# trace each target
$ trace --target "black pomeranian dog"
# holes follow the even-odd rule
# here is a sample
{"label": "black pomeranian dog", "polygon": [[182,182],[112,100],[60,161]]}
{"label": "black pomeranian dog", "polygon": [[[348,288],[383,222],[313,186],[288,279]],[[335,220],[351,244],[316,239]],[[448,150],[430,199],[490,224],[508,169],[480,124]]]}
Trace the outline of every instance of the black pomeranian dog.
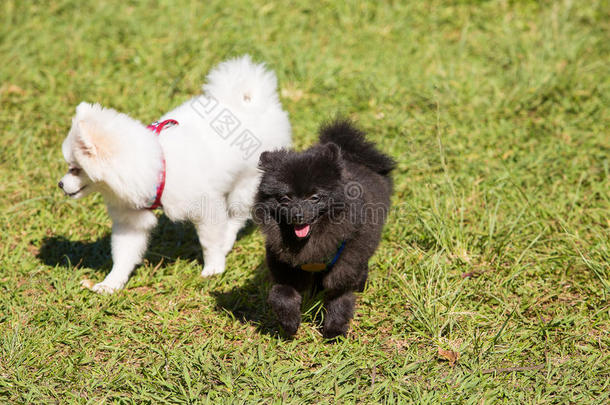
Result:
{"label": "black pomeranian dog", "polygon": [[373,144],[365,140],[364,134],[348,120],[339,119],[321,128],[319,143],[302,152],[283,150],[261,153],[259,164],[263,176],[257,193],[253,216],[266,237],[266,258],[274,283],[269,294],[269,302],[284,331],[291,336],[296,333],[301,321],[301,292],[308,288],[323,288],[325,312],[323,327],[323,336],[330,339],[346,334],[354,312],[355,300],[354,291],[363,291],[368,276],[368,262],[378,246],[383,226],[389,209],[392,181],[389,174],[396,164],[391,158],[377,150]]}

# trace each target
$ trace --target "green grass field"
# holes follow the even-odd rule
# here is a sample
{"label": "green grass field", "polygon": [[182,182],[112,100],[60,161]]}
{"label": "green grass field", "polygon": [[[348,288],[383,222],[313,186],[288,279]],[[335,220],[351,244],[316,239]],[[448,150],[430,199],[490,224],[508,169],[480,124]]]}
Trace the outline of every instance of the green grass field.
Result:
{"label": "green grass field", "polygon": [[[88,402],[356,403],[608,403],[610,399],[610,3],[606,1],[400,1],[357,3],[321,2],[309,7],[302,2],[138,1],[4,0],[0,4],[0,386],[0,402],[25,403]],[[76,106],[82,99],[115,108],[148,123],[198,93],[207,71],[221,60],[246,53],[266,63],[278,74],[282,101],[291,118],[295,146],[302,149],[315,141],[318,123],[337,114],[350,115],[386,151],[396,157],[394,208],[377,254],[372,258],[369,284],[360,297],[349,338],[329,345],[320,336],[321,309],[319,300],[311,296],[304,307],[303,324],[294,340],[283,339],[265,298],[269,287],[261,233],[257,229],[242,236],[230,254],[225,275],[201,279],[202,256],[193,228],[161,219],[144,263],[137,269],[123,292],[102,297],[80,287],[81,279],[101,280],[110,269],[109,220],[99,194],[79,201],[67,200],[55,185],[66,169],[60,148]],[[455,365],[439,354],[439,349],[460,353]]]}

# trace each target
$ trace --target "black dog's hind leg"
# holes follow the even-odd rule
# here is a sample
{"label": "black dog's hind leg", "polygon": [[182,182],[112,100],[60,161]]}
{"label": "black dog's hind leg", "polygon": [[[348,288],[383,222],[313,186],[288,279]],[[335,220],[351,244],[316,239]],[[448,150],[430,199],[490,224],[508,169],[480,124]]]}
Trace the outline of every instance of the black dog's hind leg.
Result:
{"label": "black dog's hind leg", "polygon": [[332,339],[340,336],[345,336],[349,328],[349,324],[354,314],[355,300],[355,295],[350,291],[340,292],[332,291],[326,291],[325,302],[325,310],[326,308],[323,327],[323,336],[328,339]]}

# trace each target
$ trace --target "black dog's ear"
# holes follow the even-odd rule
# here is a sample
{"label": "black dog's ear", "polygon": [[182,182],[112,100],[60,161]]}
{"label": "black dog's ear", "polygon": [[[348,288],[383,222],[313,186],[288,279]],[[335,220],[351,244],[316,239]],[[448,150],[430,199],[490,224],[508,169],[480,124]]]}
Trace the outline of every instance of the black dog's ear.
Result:
{"label": "black dog's ear", "polygon": [[330,142],[323,145],[325,149],[324,153],[331,161],[336,162],[340,160],[341,155],[341,151],[340,147],[336,144],[332,142]]}
{"label": "black dog's ear", "polygon": [[260,156],[258,166],[260,170],[267,171],[274,169],[278,164],[282,162],[286,154],[286,150],[278,150],[276,151],[267,151],[263,152]]}
{"label": "black dog's ear", "polygon": [[259,160],[258,166],[259,168],[264,170],[270,168],[272,161],[272,152],[266,151],[260,155]]}

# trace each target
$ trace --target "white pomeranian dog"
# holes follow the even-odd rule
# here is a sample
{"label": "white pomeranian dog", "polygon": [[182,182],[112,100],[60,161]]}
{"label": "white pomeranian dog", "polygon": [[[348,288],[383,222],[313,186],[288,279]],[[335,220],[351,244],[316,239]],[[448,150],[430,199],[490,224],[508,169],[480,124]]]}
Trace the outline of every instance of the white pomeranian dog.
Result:
{"label": "white pomeranian dog", "polygon": [[194,98],[163,116],[160,121],[148,126],[126,115],[96,104],[81,103],[76,109],[71,128],[61,148],[69,169],[58,185],[68,196],[77,199],[96,191],[102,194],[113,222],[111,239],[113,267],[103,281],[93,286],[93,290],[100,293],[111,293],[123,288],[136,265],[140,263],[146,250],[150,232],[158,221],[152,209],[162,206],[167,216],[174,221],[188,220],[194,223],[203,250],[204,260],[203,277],[224,272],[225,257],[233,246],[237,233],[249,217],[260,176],[257,166],[260,154],[264,151],[290,146],[291,142],[291,129],[287,113],[283,110],[278,97],[276,76],[261,64],[254,64],[248,55],[219,64],[209,74],[202,95]]}

